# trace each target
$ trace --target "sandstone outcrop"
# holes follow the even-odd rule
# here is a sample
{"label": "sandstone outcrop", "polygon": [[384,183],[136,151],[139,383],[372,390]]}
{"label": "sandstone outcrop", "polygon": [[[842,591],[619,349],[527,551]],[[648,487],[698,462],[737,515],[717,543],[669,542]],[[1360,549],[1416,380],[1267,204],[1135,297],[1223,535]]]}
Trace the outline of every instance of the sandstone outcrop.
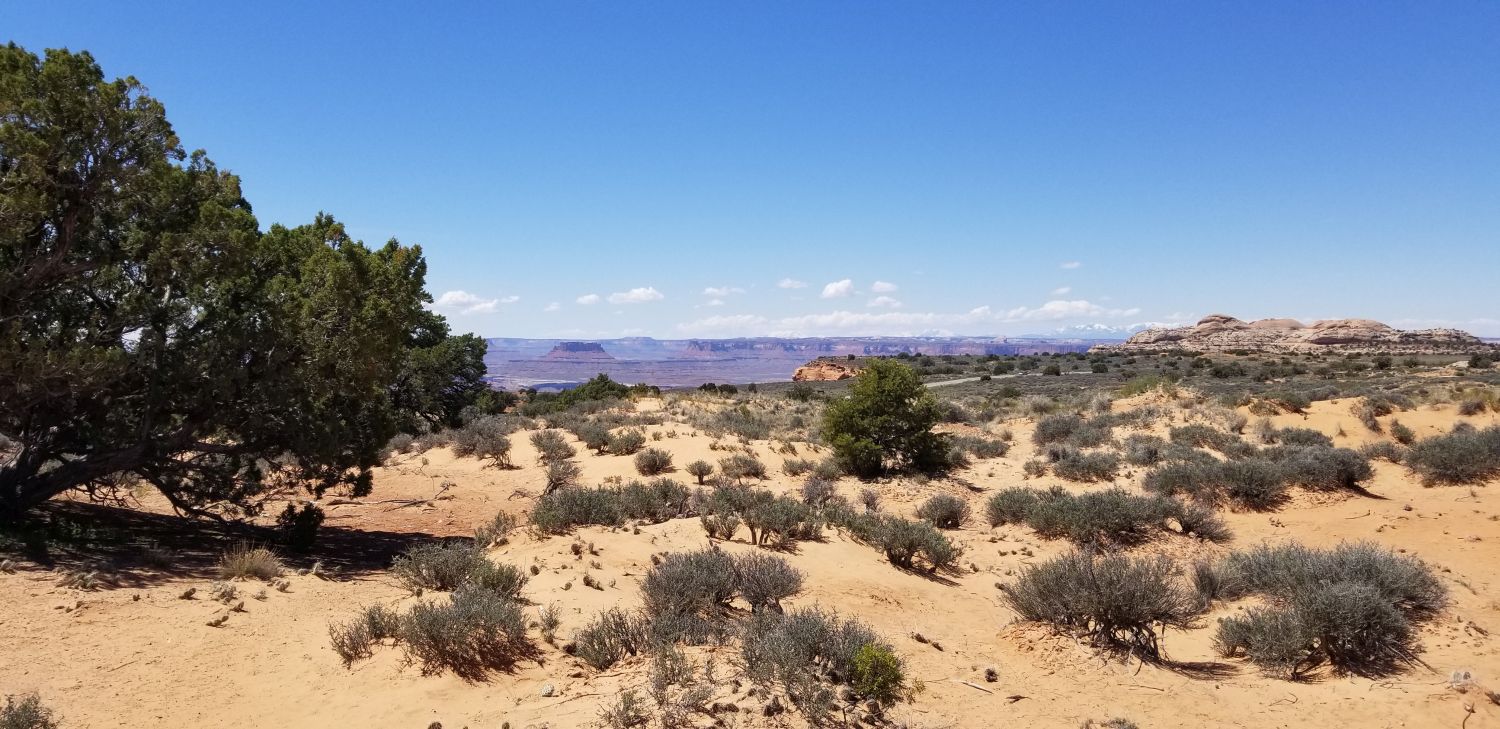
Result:
{"label": "sandstone outcrop", "polygon": [[1463,353],[1493,348],[1475,336],[1456,329],[1399,330],[1377,321],[1365,319],[1341,319],[1317,321],[1306,325],[1291,319],[1268,319],[1246,322],[1227,315],[1215,314],[1203,318],[1195,325],[1172,328],[1151,329],[1136,334],[1122,344],[1096,346],[1092,351],[1113,352],[1180,350],[1200,352],[1218,352],[1241,350],[1280,353],[1306,353],[1317,352],[1417,354],[1428,353]]}
{"label": "sandstone outcrop", "polygon": [[797,368],[793,375],[792,380],[796,382],[813,381],[835,381],[849,379],[857,375],[859,371],[858,368],[844,362],[829,360],[819,359]]}

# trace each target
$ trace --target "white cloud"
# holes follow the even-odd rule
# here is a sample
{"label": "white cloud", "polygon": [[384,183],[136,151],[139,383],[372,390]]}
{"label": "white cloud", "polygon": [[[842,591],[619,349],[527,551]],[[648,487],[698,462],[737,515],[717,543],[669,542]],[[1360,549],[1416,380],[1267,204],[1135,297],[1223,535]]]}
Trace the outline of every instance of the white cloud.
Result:
{"label": "white cloud", "polygon": [[444,292],[433,304],[431,308],[461,315],[488,314],[496,312],[501,303],[512,303],[520,298],[515,296],[509,296],[502,299],[485,299],[462,290]]}
{"label": "white cloud", "polygon": [[867,307],[878,308],[899,308],[903,304],[898,300],[889,296],[878,296],[867,303]]}
{"label": "white cloud", "polygon": [[738,287],[726,286],[720,287],[708,287],[703,290],[702,294],[709,297],[720,298],[736,294],[744,293],[744,289]]}
{"label": "white cloud", "polygon": [[499,299],[499,303],[503,304],[507,304],[514,303],[520,300],[521,297],[518,295],[509,295]]}
{"label": "white cloud", "polygon": [[821,298],[827,299],[848,297],[854,293],[854,287],[851,279],[846,279],[848,278],[826,284],[821,293]]}
{"label": "white cloud", "polygon": [[1060,268],[1067,270],[1079,269],[1082,265],[1082,263],[1078,261],[1068,261],[1060,264]]}
{"label": "white cloud", "polygon": [[893,283],[882,281],[875,281],[871,287],[871,291],[875,293],[890,293],[898,290],[898,286]]}
{"label": "white cloud", "polygon": [[1070,286],[1062,286],[1052,290],[1051,295],[1054,296],[1062,296],[1067,294],[1071,292],[1072,290]]}
{"label": "white cloud", "polygon": [[700,336],[813,336],[836,335],[931,336],[947,335],[956,331],[975,335],[991,333],[996,325],[1043,322],[1082,318],[1103,319],[1134,317],[1140,309],[1111,309],[1086,301],[1051,300],[1036,307],[1018,307],[997,311],[988,306],[981,306],[962,313],[886,311],[880,312],[842,310],[777,318],[748,314],[709,317],[678,325],[679,332]]}
{"label": "white cloud", "polygon": [[576,299],[576,303],[582,305],[592,305],[597,303],[602,299],[599,295],[590,293],[579,297]]}
{"label": "white cloud", "polygon": [[723,306],[726,302],[722,299],[712,299],[706,302],[705,306],[712,307]]}
{"label": "white cloud", "polygon": [[561,306],[558,302],[551,302],[542,310],[545,312],[554,312],[560,310]]}
{"label": "white cloud", "polygon": [[613,304],[629,304],[642,303],[660,300],[666,297],[653,287],[637,287],[625,292],[616,292],[609,295],[608,301]]}
{"label": "white cloud", "polygon": [[777,288],[788,289],[799,289],[804,288],[808,285],[806,282],[790,278],[782,278],[777,284]]}

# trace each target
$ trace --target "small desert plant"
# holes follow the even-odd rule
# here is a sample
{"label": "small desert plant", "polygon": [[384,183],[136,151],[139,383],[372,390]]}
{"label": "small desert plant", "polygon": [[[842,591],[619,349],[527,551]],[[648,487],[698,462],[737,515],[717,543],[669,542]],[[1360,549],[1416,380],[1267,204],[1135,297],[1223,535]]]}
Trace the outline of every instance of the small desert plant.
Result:
{"label": "small desert plant", "polygon": [[1033,435],[1033,442],[1039,446],[1067,441],[1077,430],[1083,427],[1084,419],[1073,412],[1044,416],[1037,423]]}
{"label": "small desert plant", "polygon": [[700,521],[708,537],[724,540],[732,539],[741,524],[741,520],[737,515],[730,513],[723,513],[719,514],[707,514],[700,517]]}
{"label": "small desert plant", "polygon": [[879,510],[880,500],[880,496],[878,492],[872,489],[865,488],[861,490],[859,497],[860,504],[869,512],[874,512]]}
{"label": "small desert plant", "polygon": [[739,593],[750,604],[753,613],[766,609],[781,613],[780,601],[801,592],[803,581],[803,574],[791,566],[782,558],[760,552],[753,552],[733,558],[733,567]]}
{"label": "small desert plant", "polygon": [[569,444],[561,433],[555,430],[541,430],[532,434],[530,440],[537,452],[539,461],[548,464],[569,459],[576,455],[576,450]]}
{"label": "small desert plant", "polygon": [[1428,484],[1455,484],[1483,482],[1500,474],[1500,426],[1492,426],[1483,430],[1468,428],[1456,428],[1451,432],[1421,440],[1411,447],[1405,463]]}
{"label": "small desert plant", "polygon": [[43,704],[37,694],[18,696],[6,696],[4,705],[0,709],[0,729],[57,729],[61,726],[55,713]]}
{"label": "small desert plant", "polygon": [[619,495],[613,490],[585,488],[561,488],[541,496],[533,510],[530,521],[541,531],[552,534],[565,534],[576,526],[589,525],[617,526],[623,521]]}
{"label": "small desert plant", "polygon": [[861,646],[856,653],[850,675],[850,685],[860,696],[882,705],[892,704],[904,695],[905,679],[902,663],[888,646],[871,643]]}
{"label": "small desert plant", "polygon": [[516,516],[503,511],[498,513],[488,522],[475,529],[474,541],[482,547],[486,548],[505,544],[508,540],[510,534],[516,527],[518,520]]}
{"label": "small desert plant", "polygon": [[645,702],[632,690],[624,690],[615,700],[600,711],[600,720],[602,724],[613,729],[626,729],[647,724],[651,718],[650,712],[646,709]]}
{"label": "small desert plant", "polygon": [[1390,423],[1389,429],[1392,437],[1396,442],[1402,445],[1410,445],[1414,443],[1416,439],[1416,434],[1411,428],[1393,419]]}
{"label": "small desert plant", "polygon": [[243,542],[232,547],[221,555],[218,566],[218,575],[220,579],[258,579],[268,581],[280,576],[284,570],[283,565],[275,553],[266,548]]}
{"label": "small desert plant", "polygon": [[1033,489],[1021,487],[1011,487],[997,493],[986,503],[986,515],[991,526],[1025,523],[1030,510],[1038,501],[1038,492]]}
{"label": "small desert plant", "polygon": [[457,456],[472,456],[490,460],[494,466],[503,468],[511,465],[509,458],[511,442],[508,436],[515,426],[514,422],[493,416],[479,418],[447,434],[451,439],[451,447]]}
{"label": "small desert plant", "polygon": [[418,603],[401,620],[398,639],[407,652],[408,660],[420,664],[423,673],[430,674],[449,669],[462,678],[473,680],[482,679],[491,670],[507,670],[519,660],[533,655],[536,651],[526,636],[526,621],[520,605],[502,595],[485,590],[466,588],[453,594],[447,603]]}
{"label": "small desert plant", "polygon": [[1297,447],[1285,445],[1266,449],[1264,454],[1280,467],[1288,484],[1319,491],[1350,490],[1357,489],[1360,482],[1373,476],[1373,471],[1366,457],[1351,449],[1316,446]]}
{"label": "small desert plant", "polygon": [[704,485],[704,479],[713,473],[713,466],[707,462],[702,460],[698,460],[686,465],[686,472],[697,479],[697,485]]}
{"label": "small desert plant", "polygon": [[1158,437],[1138,433],[1127,436],[1123,442],[1124,460],[1132,465],[1143,466],[1153,465],[1163,460],[1167,444],[1164,440]]}
{"label": "small desert plant", "polygon": [[1148,658],[1160,658],[1158,626],[1188,628],[1198,613],[1199,601],[1175,580],[1175,567],[1166,558],[1132,558],[1120,555],[1098,555],[1085,552],[1074,552],[1025,570],[1017,583],[1004,587],[1006,603],[1026,620],[1048,623],[1091,639],[1098,645],[1122,649]]}
{"label": "small desert plant", "polygon": [[1068,451],[1052,464],[1053,473],[1063,479],[1080,482],[1096,482],[1113,480],[1119,472],[1120,460],[1116,454],[1106,451]]}
{"label": "small desert plant", "polygon": [[742,517],[751,532],[751,542],[757,545],[768,544],[776,546],[785,546],[797,541],[817,540],[821,537],[822,523],[809,505],[787,497],[778,497],[758,504],[742,512]]}
{"label": "small desert plant", "polygon": [[930,498],[919,507],[916,513],[918,517],[941,529],[957,529],[966,521],[970,513],[970,508],[967,502],[957,497],[946,494],[939,494]]}
{"label": "small desert plant", "polygon": [[567,460],[552,460],[547,462],[545,475],[546,479],[545,492],[549,494],[565,487],[575,486],[581,474],[581,469],[578,464]]}
{"label": "small desert plant", "polygon": [[640,475],[653,476],[672,470],[672,455],[664,450],[656,448],[648,448],[636,454],[634,461],[635,468]]}
{"label": "small desert plant", "polygon": [[747,478],[766,479],[767,475],[766,466],[753,455],[738,453],[719,460],[719,469],[725,478],[740,480]]}
{"label": "small desert plant", "polygon": [[617,608],[613,608],[595,617],[593,621],[577,632],[574,637],[575,654],[594,668],[604,670],[628,655],[636,655],[645,647],[647,634],[647,622],[641,617]]}
{"label": "small desert plant", "polygon": [[797,477],[810,472],[814,466],[813,462],[806,459],[794,458],[784,460],[782,468],[783,472],[789,476]]}
{"label": "small desert plant", "polygon": [[[824,675],[838,681],[847,677],[855,691],[864,698],[884,703],[908,693],[904,681],[904,668],[889,647],[868,626],[853,620],[844,620],[814,607],[781,613],[764,612],[754,615],[743,631],[742,656],[748,675],[756,682],[782,684],[791,701],[810,716],[823,716],[833,696],[833,690],[821,681]],[[880,650],[867,652],[862,669],[855,668],[862,650],[872,646]],[[862,689],[873,693],[863,695]]]}
{"label": "small desert plant", "polygon": [[651,618],[678,616],[695,616],[710,620],[721,618],[725,607],[738,591],[738,582],[733,557],[715,548],[696,551],[669,554],[647,573],[641,584],[641,590],[645,611]]}
{"label": "small desert plant", "polygon": [[642,431],[633,429],[627,429],[608,437],[608,447],[611,453],[618,455],[629,455],[637,453],[645,446],[646,438]]}
{"label": "small desert plant", "polygon": [[805,480],[800,490],[803,502],[811,507],[821,507],[828,503],[837,493],[835,485],[830,481],[813,476]]}
{"label": "small desert plant", "polygon": [[474,542],[453,541],[446,543],[431,543],[415,546],[396,558],[391,570],[401,584],[415,594],[427,590],[452,591],[467,587],[474,587],[495,593],[511,600],[517,600],[528,578],[520,569],[510,565],[495,565],[484,556],[483,547]]}

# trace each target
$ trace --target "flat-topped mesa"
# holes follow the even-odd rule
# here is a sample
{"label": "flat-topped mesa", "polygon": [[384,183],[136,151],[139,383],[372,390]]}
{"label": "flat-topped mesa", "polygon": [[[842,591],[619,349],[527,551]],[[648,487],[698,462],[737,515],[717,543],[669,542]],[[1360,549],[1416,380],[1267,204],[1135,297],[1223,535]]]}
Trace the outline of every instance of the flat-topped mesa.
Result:
{"label": "flat-topped mesa", "polygon": [[845,361],[840,361],[825,359],[818,359],[796,369],[792,378],[793,382],[816,381],[835,381],[853,378],[859,373],[859,368]]}
{"label": "flat-topped mesa", "polygon": [[1338,319],[1317,321],[1307,325],[1292,319],[1265,319],[1247,322],[1222,314],[1205,316],[1195,325],[1145,330],[1131,337],[1120,345],[1098,345],[1091,351],[1108,352],[1129,352],[1175,350],[1202,352],[1219,352],[1242,350],[1281,353],[1308,353],[1317,352],[1418,354],[1431,353],[1463,353],[1493,349],[1493,346],[1466,332],[1453,329],[1399,330],[1377,321],[1365,319]]}
{"label": "flat-topped mesa", "polygon": [[583,361],[608,361],[616,359],[597,342],[560,342],[542,358],[550,360]]}

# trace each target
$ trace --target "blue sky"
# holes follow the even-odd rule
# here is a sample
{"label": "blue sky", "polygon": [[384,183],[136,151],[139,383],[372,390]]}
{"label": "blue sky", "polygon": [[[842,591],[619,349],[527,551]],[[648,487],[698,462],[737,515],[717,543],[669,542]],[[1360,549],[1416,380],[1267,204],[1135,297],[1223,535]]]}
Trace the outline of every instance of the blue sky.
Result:
{"label": "blue sky", "polygon": [[696,337],[771,334],[1026,334],[1079,325],[1182,321],[1218,311],[1242,317],[1372,317],[1403,326],[1452,325],[1500,335],[1500,2],[648,3],[95,3],[11,1],[0,4],[0,35],[30,48],[90,49],[110,75],[136,75],[163,101],[183,141],[241,175],[261,223],[301,224],[326,209],[364,240],[421,243],[430,262],[429,287],[457,329],[491,336]]}

